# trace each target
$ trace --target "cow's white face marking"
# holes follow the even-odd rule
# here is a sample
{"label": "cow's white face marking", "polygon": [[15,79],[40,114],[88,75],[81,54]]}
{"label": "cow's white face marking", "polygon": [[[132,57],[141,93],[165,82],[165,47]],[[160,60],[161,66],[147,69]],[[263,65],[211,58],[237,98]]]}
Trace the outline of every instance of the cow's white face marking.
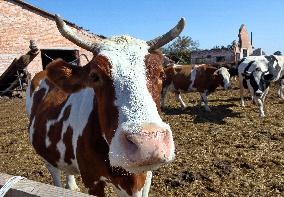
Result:
{"label": "cow's white face marking", "polygon": [[114,104],[118,107],[118,127],[115,132],[115,135],[110,144],[109,160],[112,166],[120,166],[127,169],[129,162],[125,150],[122,149],[120,141],[120,132],[125,131],[132,133],[137,133],[141,131],[141,127],[143,123],[154,123],[160,127],[170,129],[170,127],[161,120],[155,103],[147,87],[145,56],[149,54],[148,51],[149,47],[145,41],[140,40],[126,36],[120,36],[118,37],[114,37],[109,40],[106,40],[99,44],[100,51],[98,53],[103,56],[106,57],[112,66],[111,72],[115,93],[116,99]]}

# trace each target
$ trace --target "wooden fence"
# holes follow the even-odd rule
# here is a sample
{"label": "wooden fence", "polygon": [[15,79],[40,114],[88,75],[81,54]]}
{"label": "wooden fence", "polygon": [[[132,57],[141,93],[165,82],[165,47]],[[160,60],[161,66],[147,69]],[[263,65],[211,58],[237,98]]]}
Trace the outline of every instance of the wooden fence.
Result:
{"label": "wooden fence", "polygon": [[[13,185],[10,190],[6,193],[5,197],[90,197],[90,195],[61,188],[46,184],[33,181],[26,179],[22,179]],[[13,176],[1,173],[0,174],[0,188]]]}

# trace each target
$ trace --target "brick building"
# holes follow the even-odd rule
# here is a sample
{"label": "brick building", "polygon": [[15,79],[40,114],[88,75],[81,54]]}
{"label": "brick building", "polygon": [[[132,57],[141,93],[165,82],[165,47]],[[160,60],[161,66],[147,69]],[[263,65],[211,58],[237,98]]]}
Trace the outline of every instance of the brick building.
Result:
{"label": "brick building", "polygon": [[[28,71],[33,74],[40,71],[51,60],[47,57],[54,57],[59,54],[62,57],[67,61],[71,61],[77,59],[80,53],[86,54],[90,59],[93,55],[91,53],[75,45],[63,37],[61,35],[57,29],[55,21],[54,15],[47,12],[24,2],[20,0],[0,0],[0,75],[4,72],[14,59],[24,54],[29,51],[29,46],[30,40],[35,40],[36,43],[41,52],[28,66]],[[97,36],[81,28],[70,22],[65,21],[67,25],[77,32],[83,37],[90,40],[95,40]],[[85,64],[87,59],[81,58],[79,63]]]}
{"label": "brick building", "polygon": [[239,29],[238,39],[239,37],[238,43],[234,41],[231,47],[229,48],[224,47],[208,50],[203,50],[195,51],[191,52],[191,63],[194,64],[200,64],[204,63],[211,64],[224,64],[233,63],[233,64],[241,59],[241,58],[246,57],[252,55],[262,55],[262,51],[261,48],[255,49],[254,48],[249,38],[249,35],[245,25],[243,23]]}

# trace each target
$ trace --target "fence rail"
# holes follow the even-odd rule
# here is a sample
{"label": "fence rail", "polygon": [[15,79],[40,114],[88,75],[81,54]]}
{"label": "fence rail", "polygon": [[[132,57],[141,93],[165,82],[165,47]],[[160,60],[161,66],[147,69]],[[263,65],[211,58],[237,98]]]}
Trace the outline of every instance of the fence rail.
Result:
{"label": "fence rail", "polygon": [[[23,179],[18,182],[14,184],[10,190],[6,193],[5,197],[62,197],[90,197],[90,195],[65,189],[42,183],[26,179]],[[0,188],[13,176],[2,173],[0,173]]]}

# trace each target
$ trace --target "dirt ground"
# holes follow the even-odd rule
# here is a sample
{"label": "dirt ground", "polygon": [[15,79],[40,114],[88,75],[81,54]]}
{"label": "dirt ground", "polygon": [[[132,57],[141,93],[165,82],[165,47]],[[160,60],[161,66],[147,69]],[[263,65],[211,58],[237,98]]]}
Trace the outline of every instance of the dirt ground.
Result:
{"label": "dirt ground", "polygon": [[[208,97],[212,112],[205,112],[203,108],[198,105],[199,96],[195,93],[183,95],[185,102],[190,106],[183,110],[179,106],[173,95],[169,94],[166,101],[167,106],[162,115],[163,119],[170,123],[173,132],[176,149],[176,158],[174,162],[155,171],[149,196],[246,196],[284,196],[284,102],[277,97],[275,86],[273,87],[268,96],[265,108],[267,117],[260,119],[257,107],[251,103],[249,97],[246,98],[247,107],[243,108],[239,106],[239,91],[234,84],[234,88],[227,91],[219,90]],[[24,99],[16,98],[0,98],[0,172],[15,175],[20,175],[30,179],[46,183],[51,183],[51,178],[43,163],[28,142],[27,129],[28,121],[25,111]],[[85,191],[81,183],[80,187]],[[114,196],[110,192],[108,196]],[[81,177],[77,177],[79,182]]]}

